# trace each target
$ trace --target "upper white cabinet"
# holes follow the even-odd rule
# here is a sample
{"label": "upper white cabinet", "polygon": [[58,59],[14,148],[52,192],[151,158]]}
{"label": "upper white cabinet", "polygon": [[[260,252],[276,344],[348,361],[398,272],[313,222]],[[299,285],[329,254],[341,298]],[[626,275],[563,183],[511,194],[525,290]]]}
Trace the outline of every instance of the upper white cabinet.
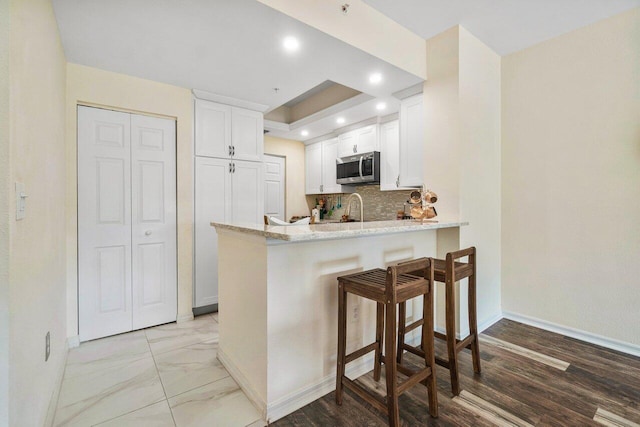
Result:
{"label": "upper white cabinet", "polygon": [[204,100],[195,99],[195,156],[201,156],[262,162],[263,156],[263,117],[262,113],[216,103]]}
{"label": "upper white cabinet", "polygon": [[403,100],[401,104],[400,115],[400,140],[399,163],[399,186],[421,186],[423,183],[423,165],[424,161],[423,156],[424,134],[423,125],[424,121],[423,112],[423,95],[419,94]]}
{"label": "upper white cabinet", "polygon": [[344,157],[356,154],[360,154],[378,150],[377,129],[377,125],[370,125],[342,134],[338,137],[339,141],[338,148],[338,157]]}
{"label": "upper white cabinet", "polygon": [[336,174],[336,159],[338,155],[339,138],[333,138],[324,141],[311,144],[305,147],[305,160],[306,182],[305,186],[306,194],[325,194],[349,192],[353,191],[352,187],[343,186],[336,183],[337,179]]}
{"label": "upper white cabinet", "polygon": [[232,157],[239,160],[256,161],[262,162],[263,158],[263,149],[264,145],[263,138],[263,115],[259,112],[232,107],[232,135]]}
{"label": "upper white cabinet", "polygon": [[231,116],[232,107],[207,101],[195,99],[195,154],[199,156],[215,157],[220,158],[227,158],[231,156],[231,147],[232,143],[231,134]]}
{"label": "upper white cabinet", "polygon": [[322,193],[322,172],[323,168],[322,157],[322,143],[320,142],[319,142],[305,146],[305,190],[306,194],[318,194]]}

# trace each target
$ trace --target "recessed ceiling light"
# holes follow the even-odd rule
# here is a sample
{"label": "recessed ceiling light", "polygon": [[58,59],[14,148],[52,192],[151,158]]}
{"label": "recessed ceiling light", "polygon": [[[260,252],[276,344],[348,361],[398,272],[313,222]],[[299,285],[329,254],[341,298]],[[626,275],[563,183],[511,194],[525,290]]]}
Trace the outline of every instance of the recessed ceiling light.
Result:
{"label": "recessed ceiling light", "polygon": [[382,80],[382,75],[379,73],[372,73],[369,78],[369,82],[373,84],[377,84],[381,82]]}
{"label": "recessed ceiling light", "polygon": [[339,117],[340,118],[337,118],[336,122],[338,123],[336,124],[341,124],[345,123],[345,118],[341,117]]}
{"label": "recessed ceiling light", "polygon": [[300,44],[297,38],[292,36],[289,36],[284,38],[283,43],[284,48],[289,52],[294,52],[298,50],[300,46]]}
{"label": "recessed ceiling light", "polygon": [[301,133],[302,136],[305,137],[309,135],[309,132],[306,130],[302,130]]}
{"label": "recessed ceiling light", "polygon": [[376,104],[376,109],[380,111],[386,109],[386,103],[382,102],[380,102]]}

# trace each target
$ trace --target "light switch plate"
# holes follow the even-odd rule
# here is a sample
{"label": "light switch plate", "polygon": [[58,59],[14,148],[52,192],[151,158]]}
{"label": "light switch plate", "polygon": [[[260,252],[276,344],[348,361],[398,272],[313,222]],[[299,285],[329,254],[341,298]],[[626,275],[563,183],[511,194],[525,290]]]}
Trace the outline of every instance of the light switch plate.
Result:
{"label": "light switch plate", "polygon": [[16,197],[16,220],[21,220],[25,218],[26,214],[26,200],[25,183],[15,183]]}

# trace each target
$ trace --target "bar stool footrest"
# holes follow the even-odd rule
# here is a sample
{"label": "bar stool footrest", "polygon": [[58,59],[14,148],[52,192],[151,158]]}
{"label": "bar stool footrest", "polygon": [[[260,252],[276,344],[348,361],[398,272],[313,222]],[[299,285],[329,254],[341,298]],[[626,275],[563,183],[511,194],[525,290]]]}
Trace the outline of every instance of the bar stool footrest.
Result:
{"label": "bar stool footrest", "polygon": [[375,396],[368,391],[351,380],[348,377],[344,376],[342,378],[343,385],[361,398],[375,407],[383,413],[388,414],[388,410],[386,402],[379,398]]}
{"label": "bar stool footrest", "polygon": [[368,345],[345,356],[345,364],[350,362],[360,357],[361,357],[370,352],[379,349],[379,345],[377,341],[373,343]]}

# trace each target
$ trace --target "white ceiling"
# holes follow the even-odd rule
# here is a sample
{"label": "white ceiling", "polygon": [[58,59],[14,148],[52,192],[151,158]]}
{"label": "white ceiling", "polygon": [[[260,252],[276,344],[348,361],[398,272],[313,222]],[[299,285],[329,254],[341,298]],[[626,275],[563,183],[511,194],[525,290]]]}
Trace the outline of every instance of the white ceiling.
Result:
{"label": "white ceiling", "polygon": [[[268,112],[327,80],[331,80],[375,97],[386,98],[395,92],[418,83],[421,79],[254,0],[108,0],[52,0],[67,61],[189,88],[197,89],[269,106]],[[300,39],[301,49],[295,54],[285,53],[281,41],[290,34]],[[383,73],[384,81],[375,87],[368,82],[368,75],[373,72]]]}
{"label": "white ceiling", "polygon": [[[420,83],[421,79],[254,0],[52,0],[67,61],[265,105],[268,113],[328,79],[370,95],[360,97],[361,103],[351,103],[342,111],[331,110],[307,120],[302,120],[285,129],[271,129],[274,135],[306,141],[331,132],[339,126],[345,126],[379,115],[386,115],[397,111],[399,103],[391,97],[393,93]],[[639,5],[640,0],[363,0],[426,39],[459,23],[501,55],[512,52]],[[301,49],[293,55],[284,51],[281,40],[290,35],[296,36],[301,42]],[[367,77],[373,72],[383,73],[384,79],[380,85],[370,85]],[[375,103],[385,99],[389,108],[381,112],[375,111]],[[346,123],[338,126],[335,121],[338,116],[345,117]],[[303,128],[310,132],[305,138],[299,134]]]}
{"label": "white ceiling", "polygon": [[629,9],[640,6],[640,0],[363,0],[368,4],[415,33],[426,39],[430,38],[456,25],[461,25],[499,54],[506,55],[622,12]]}

